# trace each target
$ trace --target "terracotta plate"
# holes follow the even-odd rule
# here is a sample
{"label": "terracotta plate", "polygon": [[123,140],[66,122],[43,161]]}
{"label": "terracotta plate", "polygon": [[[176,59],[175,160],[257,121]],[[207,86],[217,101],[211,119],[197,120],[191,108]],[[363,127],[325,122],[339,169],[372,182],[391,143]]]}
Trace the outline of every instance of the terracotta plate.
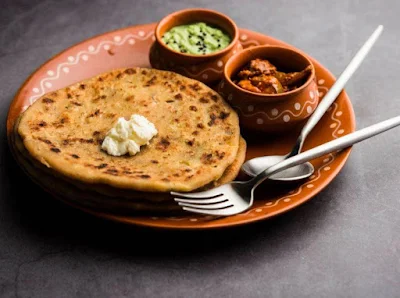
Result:
{"label": "terracotta plate", "polygon": [[[148,59],[149,49],[154,39],[153,32],[156,24],[148,24],[126,28],[111,32],[92,38],[70,48],[49,60],[31,75],[20,89],[11,105],[7,121],[8,136],[10,136],[14,122],[19,114],[43,94],[66,86],[81,80],[115,68],[133,66],[150,67]],[[179,217],[119,216],[88,210],[83,211],[105,218],[125,223],[163,228],[186,229],[194,229],[215,228],[239,225],[265,219],[287,211],[307,201],[318,193],[333,180],[345,163],[350,153],[350,148],[339,153],[327,155],[312,162],[316,170],[314,175],[301,184],[293,185],[266,185],[256,190],[256,203],[248,212],[234,216],[223,218],[217,218],[188,214]],[[307,149],[354,131],[355,127],[354,113],[349,98],[343,91],[338,99],[332,106],[308,138],[304,148]],[[294,131],[278,138],[273,138],[259,135],[256,142],[248,138],[248,146],[247,159],[268,154],[283,154],[288,152],[297,136],[297,132]],[[270,37],[247,30],[240,29],[240,40],[244,47],[265,44],[282,45],[289,46],[288,44]],[[323,96],[334,81],[332,74],[318,62],[311,58],[316,69],[319,97]],[[297,106],[290,110],[273,112],[273,117],[282,117],[286,115],[294,117],[301,112]],[[242,113],[252,114],[251,109]],[[317,100],[311,96],[311,100]]]}

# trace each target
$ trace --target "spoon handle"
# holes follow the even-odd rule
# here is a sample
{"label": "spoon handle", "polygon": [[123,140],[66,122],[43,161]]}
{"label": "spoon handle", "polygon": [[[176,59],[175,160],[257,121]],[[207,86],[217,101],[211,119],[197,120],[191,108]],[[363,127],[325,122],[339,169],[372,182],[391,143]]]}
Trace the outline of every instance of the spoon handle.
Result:
{"label": "spoon handle", "polygon": [[291,153],[289,153],[288,157],[296,155],[301,151],[304,141],[308,135],[312,130],[331,105],[336,99],[339,94],[343,89],[345,85],[362,62],[380,35],[383,29],[383,25],[379,25],[377,28],[360,49],[356,54],[348,65],[324,97],[316,109],[303,128]]}
{"label": "spoon handle", "polygon": [[272,175],[276,173],[319,157],[329,153],[343,149],[369,138],[400,125],[400,116],[397,116],[362,129],[339,138],[328,142],[289,158],[265,170],[251,180],[256,186]]}

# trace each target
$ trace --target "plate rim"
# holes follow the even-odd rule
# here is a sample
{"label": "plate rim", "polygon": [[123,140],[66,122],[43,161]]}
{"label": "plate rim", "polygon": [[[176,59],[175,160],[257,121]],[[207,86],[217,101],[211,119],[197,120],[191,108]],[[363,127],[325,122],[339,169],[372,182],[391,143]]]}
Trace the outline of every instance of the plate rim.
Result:
{"label": "plate rim", "polygon": [[[335,179],[346,163],[352,150],[352,146],[340,152],[342,156],[337,166],[332,170],[327,182],[314,189],[308,194],[306,199],[303,199],[289,205],[286,205],[277,210],[269,212],[267,216],[262,216],[254,218],[243,218],[233,222],[217,223],[213,225],[187,225],[176,222],[176,225],[165,225],[165,223],[154,221],[150,221],[146,222],[129,220],[126,216],[108,214],[101,211],[92,210],[63,200],[56,195],[46,190],[40,185],[41,188],[59,201],[69,206],[91,215],[116,222],[137,226],[157,229],[174,230],[203,230],[229,228],[255,223],[272,218],[285,213],[307,202],[321,192]],[[132,30],[138,28],[156,26],[157,23],[148,23],[144,24],[138,24],[117,29],[101,33],[80,41],[68,47],[54,55],[37,67],[23,82],[16,92],[10,104],[7,115],[6,128],[8,145],[15,161],[15,153],[10,144],[14,121],[11,120],[12,116],[12,112],[17,104],[17,100],[23,90],[34,75],[60,56],[80,45],[110,34],[127,30]],[[302,50],[286,42],[271,36],[267,35],[245,28],[239,28],[240,31],[249,32],[254,36],[263,37],[267,37],[275,42],[283,44],[289,47],[293,47],[305,54],[312,60],[312,62],[317,64],[335,81],[336,77],[324,66],[317,60]],[[347,106],[350,111],[349,120],[350,132],[355,131],[356,125],[355,112],[351,101],[345,89],[342,92]],[[19,166],[21,165],[16,161]]]}

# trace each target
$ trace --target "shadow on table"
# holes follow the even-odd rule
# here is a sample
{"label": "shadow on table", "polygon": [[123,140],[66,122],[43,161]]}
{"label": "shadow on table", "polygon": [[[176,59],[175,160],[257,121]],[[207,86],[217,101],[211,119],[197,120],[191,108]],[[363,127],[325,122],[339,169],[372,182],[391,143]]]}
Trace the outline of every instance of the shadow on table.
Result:
{"label": "shadow on table", "polygon": [[[313,237],[333,215],[331,208],[335,209],[336,200],[322,192],[312,200],[285,214],[266,221],[234,228],[204,231],[170,231],[128,226],[99,219],[66,206],[60,203],[43,191],[26,176],[14,161],[8,149],[2,150],[5,163],[2,169],[6,172],[1,176],[3,188],[3,202],[0,202],[8,221],[14,222],[31,241],[39,241],[53,249],[90,250],[115,257],[134,257],[159,259],[177,256],[181,258],[194,258],[204,255],[211,255],[220,253],[237,254],[256,253],[259,249],[261,254],[269,254],[276,256],[275,252],[285,249],[295,248],[299,243],[304,246],[311,244]],[[330,193],[335,193],[341,182],[340,176],[329,185]]]}

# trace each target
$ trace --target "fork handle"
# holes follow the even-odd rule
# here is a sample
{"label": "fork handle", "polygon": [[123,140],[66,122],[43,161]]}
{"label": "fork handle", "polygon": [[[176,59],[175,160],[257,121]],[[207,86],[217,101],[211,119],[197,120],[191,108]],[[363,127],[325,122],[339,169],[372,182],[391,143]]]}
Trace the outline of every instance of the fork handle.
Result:
{"label": "fork handle", "polygon": [[362,129],[326,143],[289,158],[279,163],[268,168],[249,181],[249,184],[257,186],[269,177],[276,173],[319,157],[332,152],[345,148],[393,128],[400,125],[400,116],[397,116]]}
{"label": "fork handle", "polygon": [[334,84],[323,98],[316,109],[307,122],[304,126],[296,142],[296,145],[290,153],[288,157],[296,155],[301,151],[305,139],[322,117],[335,100],[342,90],[347,82],[360,65],[371,49],[381,34],[383,30],[383,26],[379,25],[373,33],[359,50],[345,69]]}

